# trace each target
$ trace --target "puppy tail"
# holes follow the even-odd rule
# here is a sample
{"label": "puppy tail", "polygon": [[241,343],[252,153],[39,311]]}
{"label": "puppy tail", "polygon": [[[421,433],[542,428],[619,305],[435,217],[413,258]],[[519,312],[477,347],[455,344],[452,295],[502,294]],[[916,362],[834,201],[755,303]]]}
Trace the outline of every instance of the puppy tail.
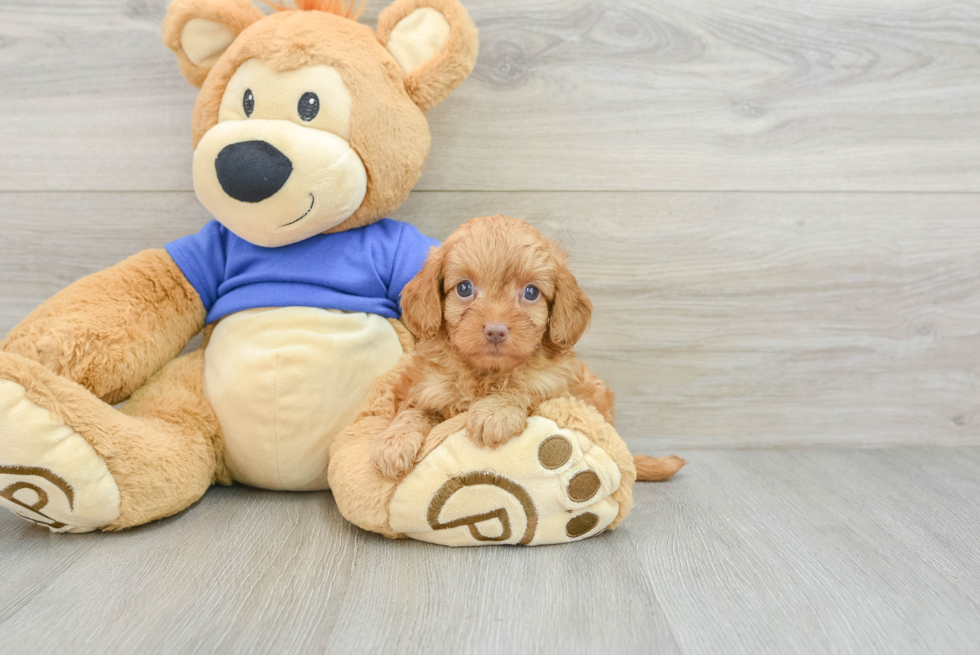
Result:
{"label": "puppy tail", "polygon": [[637,475],[637,481],[660,481],[667,480],[673,477],[681,468],[687,464],[687,461],[679,457],[672,455],[661,458],[655,458],[643,455],[637,455],[633,457]]}

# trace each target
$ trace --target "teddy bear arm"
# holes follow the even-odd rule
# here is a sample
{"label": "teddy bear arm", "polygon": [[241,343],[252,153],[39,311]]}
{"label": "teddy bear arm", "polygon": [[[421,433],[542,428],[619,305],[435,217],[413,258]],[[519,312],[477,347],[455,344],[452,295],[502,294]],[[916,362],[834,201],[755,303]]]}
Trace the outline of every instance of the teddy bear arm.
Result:
{"label": "teddy bear arm", "polygon": [[198,295],[166,250],[159,249],[143,251],[109,268],[78,280],[42,304],[0,342],[0,349],[39,362],[50,370],[81,385],[106,402],[115,403],[126,399],[154,373],[175,357],[204,326],[206,310]]}

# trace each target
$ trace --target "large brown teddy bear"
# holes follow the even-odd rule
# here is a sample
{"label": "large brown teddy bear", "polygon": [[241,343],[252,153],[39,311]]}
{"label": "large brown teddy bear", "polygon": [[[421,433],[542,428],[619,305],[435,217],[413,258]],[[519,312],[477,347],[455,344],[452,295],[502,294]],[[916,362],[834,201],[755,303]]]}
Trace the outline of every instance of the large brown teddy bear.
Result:
{"label": "large brown teddy bear", "polygon": [[[414,472],[399,483],[382,478],[370,463],[370,444],[392,412],[386,382],[414,340],[398,321],[400,289],[419,271],[432,241],[404,223],[381,218],[401,204],[419,178],[431,144],[424,112],[440,102],[472,71],[477,51],[476,29],[458,0],[397,0],[381,14],[377,31],[355,22],[337,1],[298,0],[299,8],[265,14],[246,0],[174,0],[164,24],[164,41],[177,55],[182,74],[202,89],[193,112],[194,190],[216,220],[194,234],[80,280],[41,305],[0,344],[0,505],[57,533],[123,529],[175,514],[198,500],[212,484],[238,482],[267,489],[300,490],[332,489],[346,518],[372,531],[451,544],[560,542],[593,535],[623,519],[628,510],[635,470],[624,444],[591,408],[557,399],[530,420],[527,432],[499,451],[477,450],[452,421],[433,432]],[[569,499],[567,479],[589,469],[601,483],[589,498]],[[177,356],[202,328],[205,343],[192,354]]]}

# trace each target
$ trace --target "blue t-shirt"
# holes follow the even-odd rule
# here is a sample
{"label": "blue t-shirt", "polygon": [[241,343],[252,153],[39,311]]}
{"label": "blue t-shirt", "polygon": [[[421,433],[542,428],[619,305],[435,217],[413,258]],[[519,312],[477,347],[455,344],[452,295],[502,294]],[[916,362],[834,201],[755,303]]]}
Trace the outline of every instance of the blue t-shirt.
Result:
{"label": "blue t-shirt", "polygon": [[198,233],[167,244],[166,249],[201,298],[208,313],[206,322],[211,323],[233,313],[255,308],[296,306],[370,313],[397,319],[400,314],[399,300],[403,287],[420,271],[430,248],[439,244],[409,224],[389,219],[384,219],[370,225],[329,235],[318,235],[297,243],[275,248],[256,246],[236,236],[215,220],[210,222]]}

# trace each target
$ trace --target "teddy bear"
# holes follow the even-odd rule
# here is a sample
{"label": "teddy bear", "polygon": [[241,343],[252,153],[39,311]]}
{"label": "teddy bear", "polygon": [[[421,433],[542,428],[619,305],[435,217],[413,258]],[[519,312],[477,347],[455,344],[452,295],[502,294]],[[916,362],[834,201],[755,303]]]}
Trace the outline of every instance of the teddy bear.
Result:
{"label": "teddy bear", "polygon": [[[618,524],[629,511],[635,468],[624,443],[593,409],[564,398],[548,402],[504,450],[479,449],[461,435],[461,424],[451,420],[433,430],[412,473],[400,481],[385,478],[371,465],[371,442],[391,416],[390,384],[415,340],[399,320],[401,290],[421,268],[433,241],[408,224],[384,218],[403,202],[421,174],[431,143],[425,112],[446,98],[473,70],[478,48],[476,29],[459,0],[397,0],[381,13],[376,30],[357,22],[353,7],[334,0],[296,0],[296,7],[261,11],[248,0],[173,0],[163,24],[163,37],[185,77],[200,89],[192,117],[194,189],[213,219],[198,232],[77,281],[42,304],[0,342],[0,505],[54,532],[116,531],[177,514],[200,499],[212,484],[238,484],[283,491],[331,490],[344,516],[360,527],[391,537],[409,537],[450,545],[558,543],[591,536]],[[587,469],[600,481],[588,499],[569,497],[568,479]],[[201,347],[181,354],[202,329]]]}

